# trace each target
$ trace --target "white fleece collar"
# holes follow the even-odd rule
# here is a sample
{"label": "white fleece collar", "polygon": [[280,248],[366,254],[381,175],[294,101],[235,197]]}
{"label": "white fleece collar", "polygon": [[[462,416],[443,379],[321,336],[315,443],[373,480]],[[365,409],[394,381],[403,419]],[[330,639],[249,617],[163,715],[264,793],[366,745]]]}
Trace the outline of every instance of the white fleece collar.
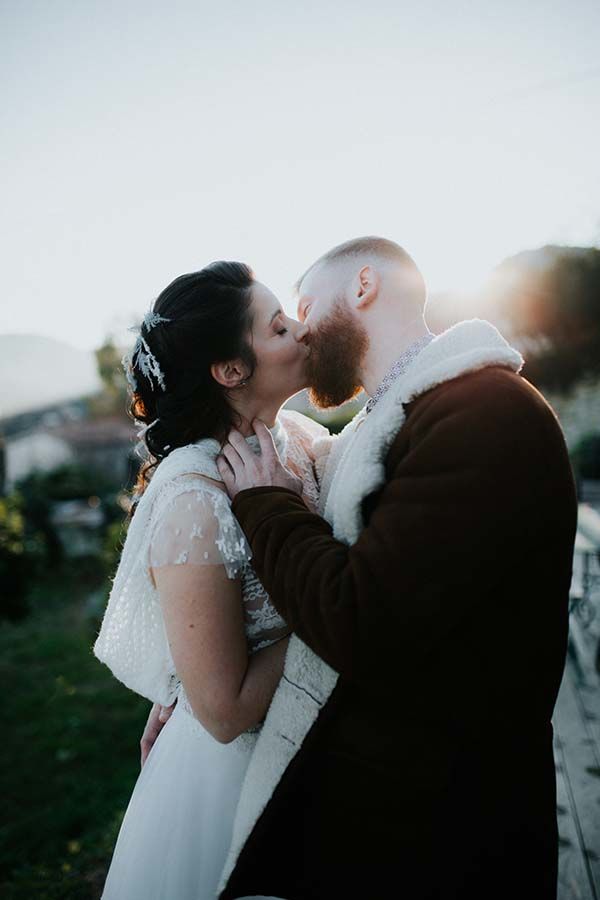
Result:
{"label": "white fleece collar", "polygon": [[327,492],[324,508],[324,516],[333,526],[334,536],[350,545],[356,542],[362,528],[361,501],[368,495],[382,486],[385,481],[384,461],[389,449],[405,420],[404,406],[421,394],[445,382],[484,367],[502,365],[519,372],[524,362],[522,355],[508,343],[491,323],[478,319],[461,322],[439,335],[424,348],[406,372],[393,383],[368,416],[363,408],[342,433],[336,451],[331,454],[324,477],[324,487]]}

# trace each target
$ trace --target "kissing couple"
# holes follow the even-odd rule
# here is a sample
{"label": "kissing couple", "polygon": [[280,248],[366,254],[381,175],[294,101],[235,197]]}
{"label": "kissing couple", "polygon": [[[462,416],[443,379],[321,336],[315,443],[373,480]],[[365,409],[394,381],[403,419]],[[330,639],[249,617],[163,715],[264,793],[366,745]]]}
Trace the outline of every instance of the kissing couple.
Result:
{"label": "kissing couple", "polygon": [[[348,241],[321,256],[296,283],[298,321],[286,315],[275,295],[241,262],[218,262],[175,279],[156,299],[127,362],[132,414],[141,425],[147,456],[136,485],[131,521],[94,652],[124,684],[154,703],[142,740],[142,767],[119,833],[103,895],[104,900],[201,900],[258,897],[291,900],[555,900],[558,847],[552,716],[565,661],[569,594],[577,511],[575,488],[563,434],[551,407],[521,373],[523,358],[490,323],[474,318],[434,336],[424,321],[425,283],[411,255],[389,239],[368,237]],[[306,387],[315,407],[338,406],[364,389],[369,401],[338,436],[283,404]]]}

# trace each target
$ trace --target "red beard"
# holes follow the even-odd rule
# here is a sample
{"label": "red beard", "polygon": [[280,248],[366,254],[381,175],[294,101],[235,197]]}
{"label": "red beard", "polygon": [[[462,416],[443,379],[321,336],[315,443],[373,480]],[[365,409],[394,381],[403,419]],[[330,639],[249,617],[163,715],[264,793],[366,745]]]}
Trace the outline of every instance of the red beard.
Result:
{"label": "red beard", "polygon": [[307,362],[307,375],[309,383],[309,398],[315,407],[322,409],[338,406],[356,396],[363,387],[360,373],[361,365],[369,345],[369,340],[365,329],[350,313],[342,301],[337,299],[331,312],[310,335],[310,356]]}

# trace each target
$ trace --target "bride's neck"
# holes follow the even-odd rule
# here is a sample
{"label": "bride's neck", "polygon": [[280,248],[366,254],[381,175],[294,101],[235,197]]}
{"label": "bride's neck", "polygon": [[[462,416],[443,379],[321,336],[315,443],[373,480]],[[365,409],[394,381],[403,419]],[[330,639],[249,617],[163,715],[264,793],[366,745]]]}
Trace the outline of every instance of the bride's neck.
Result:
{"label": "bride's neck", "polygon": [[280,402],[260,402],[257,398],[253,397],[249,394],[243,397],[242,392],[246,388],[240,388],[237,392],[237,396],[230,400],[230,404],[235,411],[241,418],[241,423],[238,429],[243,436],[250,436],[254,434],[252,423],[253,419],[258,418],[262,420],[268,428],[273,428],[276,422],[277,416],[282,406],[284,401]]}

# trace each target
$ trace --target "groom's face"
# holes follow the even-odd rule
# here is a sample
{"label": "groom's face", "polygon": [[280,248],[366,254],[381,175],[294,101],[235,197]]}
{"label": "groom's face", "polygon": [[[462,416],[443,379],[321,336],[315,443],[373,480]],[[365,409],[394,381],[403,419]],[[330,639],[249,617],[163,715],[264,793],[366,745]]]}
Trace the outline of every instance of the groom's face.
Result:
{"label": "groom's face", "polygon": [[309,328],[308,341],[310,351],[306,371],[310,400],[316,407],[324,409],[340,405],[358,394],[362,387],[362,365],[369,343],[365,328],[352,312],[341,283],[339,269],[325,266],[308,273],[300,285],[298,305],[298,318]]}

